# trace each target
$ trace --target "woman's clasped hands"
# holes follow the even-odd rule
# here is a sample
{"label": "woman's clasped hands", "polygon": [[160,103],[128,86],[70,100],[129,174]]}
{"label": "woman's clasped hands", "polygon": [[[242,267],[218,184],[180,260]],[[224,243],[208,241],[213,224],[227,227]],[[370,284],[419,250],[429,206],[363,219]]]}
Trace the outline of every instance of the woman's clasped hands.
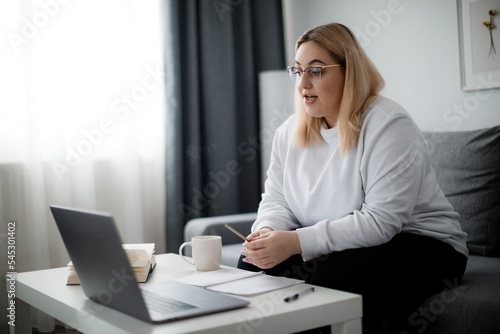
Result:
{"label": "woman's clasped hands", "polygon": [[273,230],[267,227],[261,229],[248,235],[245,242],[243,243],[244,249],[241,253],[244,256],[243,261],[254,265],[262,269],[268,269],[273,267],[287,259],[293,255],[302,253],[298,236],[297,231],[289,231]]}

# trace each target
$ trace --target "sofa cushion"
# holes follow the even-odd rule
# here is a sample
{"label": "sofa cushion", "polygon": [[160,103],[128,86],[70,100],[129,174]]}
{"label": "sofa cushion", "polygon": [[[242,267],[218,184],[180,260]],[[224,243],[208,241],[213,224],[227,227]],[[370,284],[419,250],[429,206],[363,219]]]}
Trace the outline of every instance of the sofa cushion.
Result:
{"label": "sofa cushion", "polygon": [[453,132],[423,132],[429,145],[431,162],[435,170],[438,184],[454,208],[460,215],[462,229],[468,234],[467,246],[470,253],[491,256],[500,255],[500,125],[492,128],[471,131]]}
{"label": "sofa cushion", "polygon": [[500,281],[500,258],[471,255],[468,261],[467,268],[461,284],[456,286],[456,282],[446,282],[446,287],[440,292],[432,296],[408,317],[404,319],[392,333],[439,334],[453,334],[457,333],[480,334],[500,334],[500,289],[497,288]]}

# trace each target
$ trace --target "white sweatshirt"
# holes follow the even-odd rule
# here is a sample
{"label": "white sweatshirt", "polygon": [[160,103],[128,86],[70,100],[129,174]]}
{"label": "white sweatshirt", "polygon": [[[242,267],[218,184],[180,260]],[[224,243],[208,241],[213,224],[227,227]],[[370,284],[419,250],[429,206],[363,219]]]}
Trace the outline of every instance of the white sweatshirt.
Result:
{"label": "white sweatshirt", "polygon": [[275,230],[297,230],[304,261],[326,254],[347,249],[375,246],[385,243],[401,231],[435,238],[450,244],[458,251],[467,256],[466,235],[460,228],[459,217],[438,186],[433,169],[430,164],[426,143],[420,131],[407,112],[400,106],[388,98],[380,97],[367,108],[363,115],[364,119],[358,144],[341,157],[338,148],[339,139],[337,127],[326,129],[326,123],[320,133],[325,142],[306,148],[298,148],[293,144],[294,128],[294,115],[285,121],[277,130],[273,142],[270,166],[256,221],[251,231],[267,226]]}

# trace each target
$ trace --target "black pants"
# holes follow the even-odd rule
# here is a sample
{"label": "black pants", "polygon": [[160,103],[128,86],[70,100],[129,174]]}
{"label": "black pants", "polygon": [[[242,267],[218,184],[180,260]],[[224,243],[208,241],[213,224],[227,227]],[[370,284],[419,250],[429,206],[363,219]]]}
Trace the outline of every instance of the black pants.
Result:
{"label": "black pants", "polygon": [[[382,323],[396,321],[408,316],[412,312],[416,310],[421,303],[434,294],[439,292],[448,287],[457,285],[461,279],[465,270],[467,259],[464,255],[456,251],[451,245],[433,238],[407,233],[400,233],[387,243],[375,247],[352,249],[333,253],[305,262],[300,255],[293,256],[276,266],[265,271],[268,275],[290,277],[304,280],[308,283],[316,285],[359,294],[363,296],[363,333],[382,333]],[[238,267],[246,270],[257,271],[262,270],[239,259]]]}

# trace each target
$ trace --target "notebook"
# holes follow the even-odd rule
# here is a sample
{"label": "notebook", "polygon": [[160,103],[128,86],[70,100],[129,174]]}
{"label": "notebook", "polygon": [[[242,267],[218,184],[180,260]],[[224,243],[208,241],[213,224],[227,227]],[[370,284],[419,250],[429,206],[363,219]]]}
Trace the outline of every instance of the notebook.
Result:
{"label": "notebook", "polygon": [[152,283],[139,287],[134,275],[111,214],[106,212],[82,210],[57,206],[50,206],[53,215],[62,238],[81,283],[82,288],[86,296],[93,301],[147,322],[154,323],[160,323],[244,307],[250,303],[246,300],[175,281],[168,281],[157,283]]}

